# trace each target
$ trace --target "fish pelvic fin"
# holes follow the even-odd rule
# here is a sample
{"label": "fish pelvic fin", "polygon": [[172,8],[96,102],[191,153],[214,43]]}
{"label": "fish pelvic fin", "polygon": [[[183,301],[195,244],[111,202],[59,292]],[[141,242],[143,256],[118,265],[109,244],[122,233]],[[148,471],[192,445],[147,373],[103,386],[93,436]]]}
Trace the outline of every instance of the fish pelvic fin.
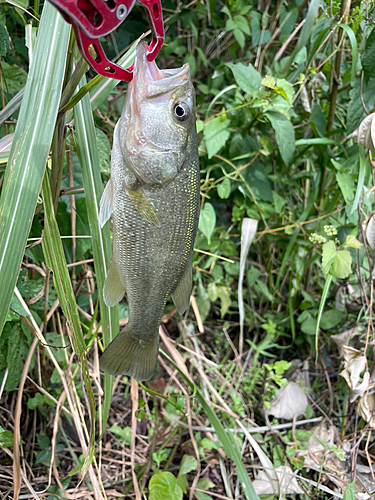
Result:
{"label": "fish pelvic fin", "polygon": [[112,257],[110,264],[107,276],[104,284],[103,293],[104,302],[108,307],[112,307],[118,303],[123,297],[125,293],[125,288],[121,282],[116,265]]}
{"label": "fish pelvic fin", "polygon": [[155,209],[153,205],[149,200],[141,188],[134,189],[126,188],[126,190],[129,195],[136,210],[144,219],[158,227],[160,226]]}
{"label": "fish pelvic fin", "polygon": [[111,216],[113,211],[113,189],[111,179],[107,183],[102,195],[100,203],[99,222],[100,227],[104,226]]}
{"label": "fish pelvic fin", "polygon": [[190,301],[190,297],[192,289],[192,257],[190,257],[184,272],[179,282],[174,290],[171,295],[173,301],[176,307],[181,315],[186,311],[189,305]]}
{"label": "fish pelvic fin", "polygon": [[159,336],[157,331],[150,340],[146,340],[135,337],[135,336],[127,324],[109,345],[105,350],[100,360],[100,366],[102,370],[114,376],[121,375],[126,375],[134,378],[139,381],[144,381],[150,379],[154,372],[156,367],[159,342]]}

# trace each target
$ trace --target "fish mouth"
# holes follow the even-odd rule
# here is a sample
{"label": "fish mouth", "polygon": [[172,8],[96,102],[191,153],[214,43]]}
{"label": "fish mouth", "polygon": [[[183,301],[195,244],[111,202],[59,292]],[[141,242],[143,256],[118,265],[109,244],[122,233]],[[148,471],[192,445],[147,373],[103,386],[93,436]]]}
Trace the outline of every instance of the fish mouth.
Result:
{"label": "fish mouth", "polygon": [[140,41],[137,46],[136,51],[134,69],[134,79],[137,83],[135,91],[138,96],[142,95],[146,98],[151,98],[160,96],[170,92],[179,87],[184,86],[184,84],[189,85],[190,77],[190,66],[186,64],[179,68],[169,69],[163,70],[159,69],[155,61],[151,62],[147,60],[146,42]]}

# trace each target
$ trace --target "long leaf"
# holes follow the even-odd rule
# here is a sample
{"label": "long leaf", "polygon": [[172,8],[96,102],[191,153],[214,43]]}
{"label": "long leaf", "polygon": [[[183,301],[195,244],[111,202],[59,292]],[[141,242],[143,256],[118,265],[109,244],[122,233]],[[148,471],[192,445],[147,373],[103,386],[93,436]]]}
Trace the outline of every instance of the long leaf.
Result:
{"label": "long leaf", "polygon": [[[111,253],[110,233],[108,223],[102,230],[98,222],[100,200],[103,190],[103,184],[101,178],[98,151],[94,124],[89,95],[85,95],[74,107],[75,133],[75,148],[78,154],[81,167],[89,222],[92,239],[95,269],[100,307],[104,345],[107,346],[117,333],[119,328],[119,320],[118,307],[110,308],[104,303],[102,291],[109,264]],[[103,414],[103,421],[104,427],[108,417],[111,401],[113,380],[112,376],[105,374],[105,390]],[[81,89],[85,84],[87,79],[83,78],[80,84]]]}
{"label": "long leaf", "polygon": [[3,328],[22,260],[41,185],[55,125],[63,80],[70,28],[53,6],[47,2],[43,10],[34,55],[30,69],[6,172],[0,203],[0,281],[2,288],[2,295],[0,303],[0,333]]}
{"label": "long leaf", "polygon": [[43,231],[42,246],[47,266],[53,271],[53,279],[57,295],[66,320],[75,353],[78,355],[80,362],[84,384],[89,406],[91,424],[90,429],[90,440],[88,454],[82,472],[86,472],[94,458],[95,444],[95,404],[85,352],[86,347],[79,320],[79,316],[69,274],[59,231],[54,214],[50,184],[46,173],[43,183],[43,193],[45,220],[45,226]]}

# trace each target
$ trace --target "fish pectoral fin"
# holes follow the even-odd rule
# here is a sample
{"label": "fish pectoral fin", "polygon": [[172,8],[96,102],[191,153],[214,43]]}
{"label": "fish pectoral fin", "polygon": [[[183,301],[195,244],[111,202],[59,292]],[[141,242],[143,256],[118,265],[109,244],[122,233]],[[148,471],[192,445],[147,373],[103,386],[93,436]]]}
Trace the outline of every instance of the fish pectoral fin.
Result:
{"label": "fish pectoral fin", "polygon": [[100,360],[100,366],[102,370],[112,375],[128,375],[139,381],[144,381],[150,379],[156,369],[159,341],[158,329],[152,335],[150,335],[150,339],[146,340],[136,337],[127,324],[109,345],[105,350]]}
{"label": "fish pectoral fin", "polygon": [[176,307],[181,315],[186,311],[188,307],[190,302],[190,298],[192,287],[192,258],[190,258],[188,262],[185,270],[178,284],[175,289],[171,295],[173,301]]}
{"label": "fish pectoral fin", "polygon": [[112,307],[116,305],[123,297],[125,293],[125,289],[120,280],[116,264],[112,258],[106,279],[104,284],[103,293],[104,302],[108,307]]}
{"label": "fish pectoral fin", "polygon": [[111,216],[113,211],[113,189],[111,179],[107,183],[101,198],[100,204],[99,221],[100,227],[104,226]]}
{"label": "fish pectoral fin", "polygon": [[149,200],[141,188],[134,189],[126,188],[126,190],[130,197],[137,212],[146,220],[154,225],[159,227],[160,225],[155,209],[153,205]]}

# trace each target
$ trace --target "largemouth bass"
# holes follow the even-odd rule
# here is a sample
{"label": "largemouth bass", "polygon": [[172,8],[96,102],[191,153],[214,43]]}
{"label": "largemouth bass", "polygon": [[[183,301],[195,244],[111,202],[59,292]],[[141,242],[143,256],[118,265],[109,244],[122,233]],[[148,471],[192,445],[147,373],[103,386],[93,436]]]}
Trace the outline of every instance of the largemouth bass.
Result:
{"label": "largemouth bass", "polygon": [[149,379],[155,370],[159,343],[159,327],[167,300],[170,295],[181,315],[188,308],[192,285],[192,253],[199,215],[199,188],[200,182],[195,113],[195,96],[188,63],[177,69],[160,70],[154,62],[147,62],[145,46],[142,42],[137,45],[133,79],[130,83],[123,112],[115,128],[111,165],[111,180],[107,183],[100,205],[100,222],[102,227],[113,212],[113,255],[104,287],[104,301],[109,306],[113,306],[121,300],[126,292],[129,309],[129,321],[103,353],[100,363],[102,370],[114,375],[123,374],[131,376],[140,381]]}

